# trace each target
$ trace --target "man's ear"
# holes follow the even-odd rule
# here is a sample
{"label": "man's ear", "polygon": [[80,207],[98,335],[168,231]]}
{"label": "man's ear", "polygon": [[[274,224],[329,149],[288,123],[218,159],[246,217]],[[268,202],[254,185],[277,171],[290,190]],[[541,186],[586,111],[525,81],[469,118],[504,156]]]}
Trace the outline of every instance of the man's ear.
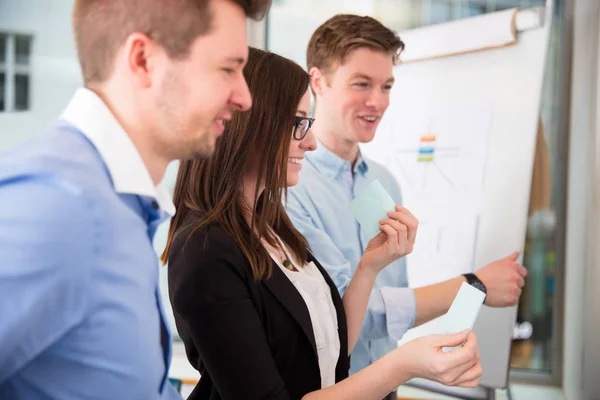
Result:
{"label": "man's ear", "polygon": [[312,67],[309,72],[310,80],[310,85],[313,92],[315,96],[322,95],[323,88],[326,84],[325,80],[326,78],[322,72],[318,67]]}
{"label": "man's ear", "polygon": [[147,36],[137,32],[130,35],[126,40],[124,47],[128,77],[134,82],[136,86],[143,88],[149,88],[152,84],[152,78],[157,68],[157,64],[160,63],[157,45]]}

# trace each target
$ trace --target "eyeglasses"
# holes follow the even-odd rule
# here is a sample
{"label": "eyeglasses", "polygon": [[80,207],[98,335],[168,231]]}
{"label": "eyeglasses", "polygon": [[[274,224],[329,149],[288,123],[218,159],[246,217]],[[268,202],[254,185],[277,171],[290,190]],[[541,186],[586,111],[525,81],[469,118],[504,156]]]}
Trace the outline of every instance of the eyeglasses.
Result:
{"label": "eyeglasses", "polygon": [[303,140],[311,128],[314,121],[314,118],[296,116],[293,125],[294,128],[293,133],[293,138],[297,140]]}

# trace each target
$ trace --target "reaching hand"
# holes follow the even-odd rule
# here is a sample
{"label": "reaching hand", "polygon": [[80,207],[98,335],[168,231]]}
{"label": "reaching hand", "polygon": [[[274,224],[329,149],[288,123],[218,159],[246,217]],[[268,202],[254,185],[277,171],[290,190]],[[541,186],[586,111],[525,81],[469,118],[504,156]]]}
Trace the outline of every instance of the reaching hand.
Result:
{"label": "reaching hand", "polygon": [[[412,376],[431,380],[447,386],[476,387],[480,381],[483,371],[481,366],[477,340],[474,332],[464,331],[458,334],[448,335],[431,335],[419,338],[405,344],[398,349],[403,353],[401,357],[407,357],[411,360],[412,368]],[[459,346],[464,343],[462,347],[445,353],[442,348]]]}
{"label": "reaching hand", "polygon": [[509,256],[493,262],[482,268],[476,272],[477,277],[486,285],[487,293],[485,304],[494,307],[502,307],[513,306],[517,304],[524,285],[524,280],[527,275],[527,270],[521,265],[516,262],[520,252],[515,252]]}
{"label": "reaching hand", "polygon": [[412,252],[417,232],[418,222],[416,218],[405,208],[400,206],[396,206],[396,210],[388,213],[388,218],[380,221],[380,233],[369,241],[360,263],[359,266],[366,268],[375,273],[379,272],[388,265],[394,261]]}

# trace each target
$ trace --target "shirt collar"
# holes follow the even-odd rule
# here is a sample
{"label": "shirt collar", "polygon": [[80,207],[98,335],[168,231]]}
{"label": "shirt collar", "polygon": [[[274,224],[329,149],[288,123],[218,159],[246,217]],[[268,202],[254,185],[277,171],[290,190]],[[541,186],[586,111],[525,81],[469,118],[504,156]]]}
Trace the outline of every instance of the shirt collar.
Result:
{"label": "shirt collar", "polygon": [[155,186],[147,169],[143,162],[141,157],[134,144],[106,105],[97,94],[86,88],[80,88],[76,92],[61,117],[82,132],[94,145],[104,161],[112,179],[114,188],[117,193],[132,194],[148,197],[156,200],[162,210],[171,216],[175,215],[175,207],[167,190],[163,185]]}
{"label": "shirt collar", "polygon": [[[340,157],[325,147],[321,142],[317,140],[317,147],[314,151],[307,153],[305,157],[323,173],[330,178],[336,178],[343,170],[349,170],[351,166],[350,162]],[[364,176],[368,170],[368,164],[363,158],[359,149],[359,151],[354,169],[354,175],[359,174]]]}

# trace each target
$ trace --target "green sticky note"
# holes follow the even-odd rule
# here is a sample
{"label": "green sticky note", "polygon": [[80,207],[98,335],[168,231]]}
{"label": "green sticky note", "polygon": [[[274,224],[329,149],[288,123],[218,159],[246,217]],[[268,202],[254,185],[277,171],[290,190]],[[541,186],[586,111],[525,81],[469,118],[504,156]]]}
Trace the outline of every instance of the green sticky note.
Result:
{"label": "green sticky note", "polygon": [[[474,326],[485,299],[486,295],[481,291],[467,283],[463,282],[451,306],[446,314],[442,318],[443,328],[445,333],[452,334],[458,333],[467,330],[472,330]],[[441,349],[445,352],[455,350],[463,345],[452,347],[444,347]]]}
{"label": "green sticky note", "polygon": [[472,330],[475,324],[477,317],[485,299],[486,295],[481,291],[465,282],[463,282],[452,304],[447,313],[443,316],[444,329],[446,333],[453,334],[461,332],[465,330]]}
{"label": "green sticky note", "polygon": [[391,197],[378,180],[375,180],[362,190],[356,198],[351,203],[351,211],[353,215],[370,238],[374,237],[380,232],[379,225],[379,221],[390,217],[386,214],[391,211],[395,211],[395,203]]}

